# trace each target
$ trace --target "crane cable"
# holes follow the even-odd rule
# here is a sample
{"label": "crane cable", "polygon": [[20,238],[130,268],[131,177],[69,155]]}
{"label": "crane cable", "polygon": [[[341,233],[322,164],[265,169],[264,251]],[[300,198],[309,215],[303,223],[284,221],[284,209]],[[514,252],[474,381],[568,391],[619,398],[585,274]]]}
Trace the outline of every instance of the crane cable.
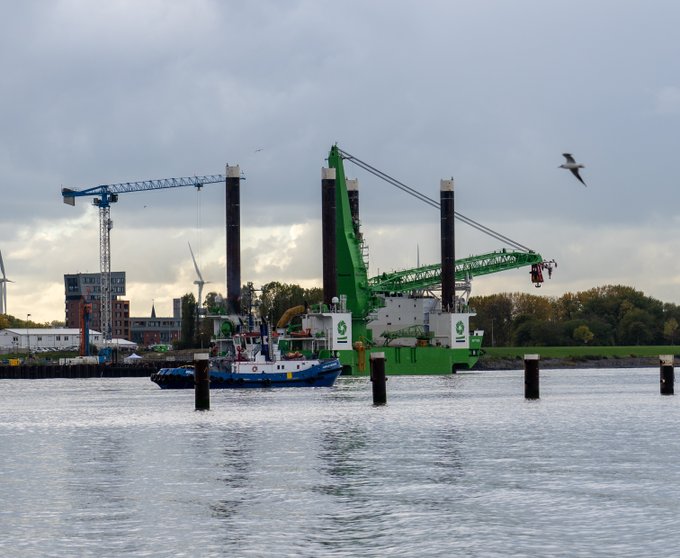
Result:
{"label": "crane cable", "polygon": [[[343,150],[338,148],[338,150],[342,157],[352,162],[361,168],[418,199],[423,202],[440,210],[440,203],[368,164],[355,157]],[[463,215],[458,212],[454,211],[455,217],[461,221],[495,239],[509,244],[516,249],[523,250],[529,252],[535,252],[535,251],[486,226]]]}
{"label": "crane cable", "polygon": [[201,193],[203,188],[196,188],[196,234],[198,242],[198,251],[197,249],[198,257],[198,261],[200,261],[201,249],[201,226],[202,208],[201,204],[202,200]]}

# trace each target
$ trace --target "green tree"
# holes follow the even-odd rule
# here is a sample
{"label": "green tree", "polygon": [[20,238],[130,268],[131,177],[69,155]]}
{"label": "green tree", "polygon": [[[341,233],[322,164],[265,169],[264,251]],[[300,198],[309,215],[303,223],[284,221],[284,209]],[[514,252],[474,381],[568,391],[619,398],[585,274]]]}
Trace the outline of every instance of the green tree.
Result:
{"label": "green tree", "polygon": [[594,335],[587,325],[583,324],[575,328],[573,332],[573,339],[583,344],[587,344],[593,340]]}
{"label": "green tree", "polygon": [[668,340],[670,344],[674,344],[675,340],[676,333],[678,329],[679,325],[677,320],[673,317],[672,317],[665,321],[663,329],[663,333],[664,337]]}
{"label": "green tree", "polygon": [[205,348],[209,347],[210,343],[214,333],[213,330],[213,318],[201,317],[198,323],[196,346],[201,348]]}
{"label": "green tree", "polygon": [[578,294],[566,293],[556,301],[555,308],[556,311],[555,318],[560,321],[564,321],[573,319],[579,316],[582,310],[582,304]]}
{"label": "green tree", "polygon": [[241,286],[241,290],[240,305],[242,314],[247,315],[257,305],[259,305],[259,300],[257,294],[257,290],[252,282],[249,282]]}
{"label": "green tree", "polygon": [[196,326],[196,314],[197,306],[195,296],[191,293],[187,293],[181,299],[181,325],[180,348],[190,348],[195,346]]}
{"label": "green tree", "polygon": [[558,322],[551,320],[534,320],[530,331],[533,341],[532,345],[543,346],[561,346],[570,344],[570,339],[564,335],[562,325]]}
{"label": "green tree", "polygon": [[512,335],[511,342],[512,346],[531,346],[535,344],[535,341],[533,335],[533,330],[537,320],[527,315],[520,315],[513,322]]}
{"label": "green tree", "polygon": [[262,286],[260,297],[259,316],[268,320],[273,324],[277,322],[283,313],[290,308],[295,306],[309,304],[316,302],[308,298],[312,296],[316,297],[320,293],[319,289],[304,289],[298,285],[275,282],[271,282]]}
{"label": "green tree", "polygon": [[513,307],[513,317],[525,315],[541,320],[550,320],[555,314],[553,301],[548,297],[544,297],[523,293],[513,293],[511,296]]}
{"label": "green tree", "polygon": [[654,328],[655,324],[653,316],[647,311],[638,308],[634,308],[627,311],[621,319],[617,328],[617,343],[621,345],[644,345],[651,344],[654,337]]}
{"label": "green tree", "polygon": [[306,302],[310,305],[318,303],[323,301],[323,288],[319,287],[313,287],[304,289],[304,298]]}
{"label": "green tree", "polygon": [[226,301],[222,295],[222,294],[212,291],[206,295],[205,300],[205,305],[208,314],[217,315],[222,315],[226,314]]}
{"label": "green tree", "polygon": [[486,296],[470,298],[470,305],[475,311],[477,315],[473,319],[474,328],[484,330],[485,334],[486,343],[495,346],[507,346],[510,344],[512,324],[513,308],[513,304],[510,295],[506,294],[496,294]]}

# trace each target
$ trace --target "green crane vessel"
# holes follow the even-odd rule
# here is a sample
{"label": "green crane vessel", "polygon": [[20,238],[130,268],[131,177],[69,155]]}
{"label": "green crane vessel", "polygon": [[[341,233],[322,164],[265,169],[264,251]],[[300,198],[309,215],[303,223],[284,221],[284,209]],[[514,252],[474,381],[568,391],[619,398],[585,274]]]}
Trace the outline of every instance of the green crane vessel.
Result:
{"label": "green crane vessel", "polygon": [[543,280],[542,270],[547,269],[551,275],[554,261],[546,262],[541,255],[459,214],[456,217],[497,238],[514,244],[517,250],[501,250],[481,255],[455,260],[455,300],[453,308],[442,310],[439,298],[431,293],[441,288],[442,272],[440,263],[381,275],[369,279],[364,242],[357,213],[353,213],[343,161],[348,159],[372,173],[434,206],[438,204],[338,148],[335,144],[329,152],[328,165],[335,170],[336,212],[336,269],[337,289],[342,305],[352,316],[352,349],[339,352],[345,374],[364,375],[370,372],[370,355],[374,352],[385,353],[387,374],[451,374],[459,370],[472,368],[478,360],[482,346],[483,331],[470,330],[470,320],[475,314],[467,302],[470,291],[470,281],[473,277],[531,265],[531,279],[538,287]]}

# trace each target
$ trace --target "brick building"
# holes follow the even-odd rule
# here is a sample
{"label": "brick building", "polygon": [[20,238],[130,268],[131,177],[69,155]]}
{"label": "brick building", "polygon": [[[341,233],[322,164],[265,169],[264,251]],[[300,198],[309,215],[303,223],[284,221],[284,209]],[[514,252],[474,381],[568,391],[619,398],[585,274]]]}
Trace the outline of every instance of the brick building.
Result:
{"label": "brick building", "polygon": [[134,317],[130,318],[130,340],[141,346],[147,347],[152,345],[161,344],[171,344],[180,338],[181,334],[181,299],[173,299],[173,317],[157,317],[154,304],[152,304],[151,317]]}
{"label": "brick building", "polygon": [[[100,304],[101,290],[100,273],[64,274],[65,288],[65,320],[67,328],[78,328],[80,324],[80,308],[81,300],[92,305],[92,310],[90,316],[90,328],[101,331],[101,308]],[[112,338],[130,339],[130,320],[129,301],[120,299],[126,294],[126,272],[111,272],[112,324]]]}

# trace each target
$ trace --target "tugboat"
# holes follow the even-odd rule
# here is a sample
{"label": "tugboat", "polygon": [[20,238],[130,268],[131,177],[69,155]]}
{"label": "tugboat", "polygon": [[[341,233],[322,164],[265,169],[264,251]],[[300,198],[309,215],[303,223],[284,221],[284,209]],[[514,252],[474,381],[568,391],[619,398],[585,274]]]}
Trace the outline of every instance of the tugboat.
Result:
{"label": "tugboat", "polygon": [[[344,368],[335,354],[337,350],[348,348],[351,340],[351,314],[344,312],[319,312],[302,315],[302,327],[298,330],[278,326],[270,344],[267,323],[260,324],[260,331],[251,331],[240,333],[230,333],[235,329],[234,322],[227,317],[215,320],[214,356],[210,360],[210,388],[215,389],[225,388],[230,389],[276,387],[331,387]],[[163,368],[149,378],[163,389],[185,389],[194,388],[194,369],[191,365],[172,368]]]}
{"label": "tugboat", "polygon": [[[242,388],[293,387],[331,387],[343,369],[338,358],[318,360],[294,360],[271,362],[232,362],[232,371],[224,371],[211,367],[210,372],[210,389],[229,388],[237,389]],[[163,389],[183,389],[194,388],[194,367],[180,367],[178,368],[163,368],[151,376],[151,380],[157,384]]]}

